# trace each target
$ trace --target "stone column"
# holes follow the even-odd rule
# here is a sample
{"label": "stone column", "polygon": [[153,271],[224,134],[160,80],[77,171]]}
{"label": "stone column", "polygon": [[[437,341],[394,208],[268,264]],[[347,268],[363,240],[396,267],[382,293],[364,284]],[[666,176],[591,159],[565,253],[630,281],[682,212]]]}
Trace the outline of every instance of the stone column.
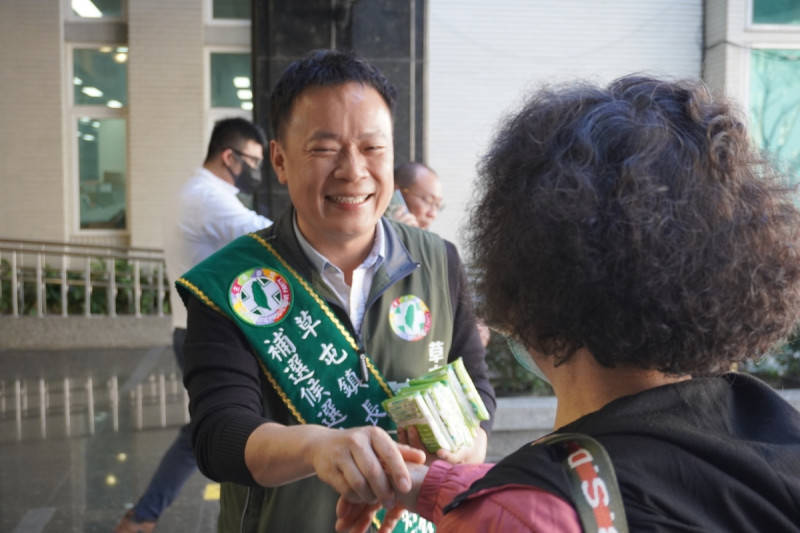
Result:
{"label": "stone column", "polygon": [[[353,49],[365,57],[385,74],[398,89],[398,100],[395,115],[395,164],[414,160],[425,160],[425,146],[424,109],[426,0],[287,0],[252,0],[252,44],[254,101],[253,120],[268,132],[268,96],[278,76],[291,62],[302,57],[310,50],[318,48]],[[254,208],[269,217],[276,218],[289,203],[287,189],[278,183],[270,167],[269,177],[255,195]]]}

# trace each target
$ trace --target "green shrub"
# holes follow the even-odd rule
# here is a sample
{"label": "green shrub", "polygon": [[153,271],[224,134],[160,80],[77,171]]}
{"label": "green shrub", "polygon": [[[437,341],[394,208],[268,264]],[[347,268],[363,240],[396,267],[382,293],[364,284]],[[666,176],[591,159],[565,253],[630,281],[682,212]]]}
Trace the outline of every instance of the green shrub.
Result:
{"label": "green shrub", "polygon": [[492,331],[486,351],[486,358],[489,369],[490,380],[498,396],[514,396],[523,395],[548,396],[553,394],[552,388],[546,383],[529,372],[518,363],[511,352],[504,337],[496,332]]}
{"label": "green shrub", "polygon": [[776,388],[800,388],[800,329],[798,329],[788,338],[786,343],[780,345],[768,353],[759,362],[745,365],[742,370],[758,377]]}
{"label": "green shrub", "polygon": [[[114,273],[116,288],[115,303],[117,315],[135,315],[134,272],[133,263],[125,260],[115,260]],[[92,288],[90,303],[90,313],[94,315],[105,315],[109,314],[108,303],[108,294],[110,277],[105,260],[98,259],[91,262],[89,272]],[[83,281],[86,275],[84,270],[71,270],[66,273],[68,288],[66,292],[68,315],[84,315],[86,287]],[[60,315],[62,311],[61,271],[45,265],[43,269],[45,278],[44,293],[45,313],[49,315]],[[23,316],[33,316],[37,315],[36,292],[36,282],[31,280],[35,275],[35,269],[26,267],[20,270],[20,282],[23,288],[23,300],[20,304],[19,314]],[[140,303],[140,312],[145,315],[157,314],[158,292],[156,273],[140,273],[141,298]],[[17,295],[11,289],[11,270],[9,262],[4,259],[0,263],[0,314],[12,314],[12,298]],[[164,289],[165,293],[164,312],[169,312],[167,295],[170,288],[165,282]]]}
{"label": "green shrub", "polygon": [[[550,386],[527,371],[515,360],[503,336],[493,331],[487,349],[486,359],[489,366],[490,380],[498,396],[510,396],[525,395],[544,396],[554,394]],[[767,354],[756,363],[749,363],[741,367],[741,371],[754,375],[776,388],[800,388],[800,327],[785,343],[780,345]]]}

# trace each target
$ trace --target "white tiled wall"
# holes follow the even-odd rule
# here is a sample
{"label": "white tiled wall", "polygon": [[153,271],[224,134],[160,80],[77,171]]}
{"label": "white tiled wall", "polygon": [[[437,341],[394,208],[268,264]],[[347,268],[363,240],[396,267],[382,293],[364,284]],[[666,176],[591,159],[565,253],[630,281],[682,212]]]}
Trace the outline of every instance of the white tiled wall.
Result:
{"label": "white tiled wall", "polygon": [[465,211],[472,194],[471,183],[479,156],[485,152],[499,119],[518,105],[525,94],[539,83],[583,78],[605,82],[621,75],[637,71],[681,77],[696,77],[701,74],[702,40],[702,0],[651,1],[633,0],[598,1],[592,0],[497,0],[490,2],[475,0],[429,0],[428,161],[443,180],[447,206],[431,229],[458,243],[458,229],[464,221]]}
{"label": "white tiled wall", "polygon": [[130,107],[129,130],[129,156],[130,164],[129,199],[132,206],[128,220],[131,231],[131,245],[160,247],[163,213],[176,190],[202,162],[205,154],[205,99],[203,2],[196,0],[137,0],[129,2],[129,97]]}
{"label": "white tiled wall", "polygon": [[65,193],[62,101],[63,69],[63,33],[59,2],[40,0],[17,2],[2,0],[0,4],[0,236],[62,240],[67,236],[64,230],[67,214],[62,199]]}

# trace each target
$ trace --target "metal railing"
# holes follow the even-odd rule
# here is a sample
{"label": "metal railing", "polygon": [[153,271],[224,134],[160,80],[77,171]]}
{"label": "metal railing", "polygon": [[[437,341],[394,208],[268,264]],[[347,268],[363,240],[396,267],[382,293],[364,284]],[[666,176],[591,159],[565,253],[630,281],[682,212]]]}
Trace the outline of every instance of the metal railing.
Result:
{"label": "metal railing", "polygon": [[166,278],[163,251],[158,249],[79,244],[9,239],[0,237],[0,315],[22,316],[73,315],[101,315],[114,317],[119,314],[164,316],[169,288]]}
{"label": "metal railing", "polygon": [[172,372],[152,372],[142,382],[120,384],[118,375],[113,374],[104,379],[94,373],[78,377],[0,380],[0,443],[36,438],[66,437],[92,435],[98,432],[118,432],[122,430],[140,430],[189,423],[188,396],[181,382],[180,375],[175,368]]}

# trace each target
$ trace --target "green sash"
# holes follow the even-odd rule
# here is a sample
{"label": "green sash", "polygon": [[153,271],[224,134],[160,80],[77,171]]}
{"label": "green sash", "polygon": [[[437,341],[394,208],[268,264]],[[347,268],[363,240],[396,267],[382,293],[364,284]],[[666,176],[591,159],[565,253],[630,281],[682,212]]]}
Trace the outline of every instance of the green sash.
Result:
{"label": "green sash", "polygon": [[[208,305],[233,320],[244,334],[254,352],[265,375],[298,422],[324,425],[331,428],[348,428],[374,424],[390,431],[396,427],[380,405],[383,400],[393,395],[384,378],[364,353],[360,352],[354,339],[312,287],[262,238],[255,233],[231,243],[237,250],[215,256],[211,264],[203,263],[176,281]],[[220,273],[237,272],[232,280],[219,279]]]}
{"label": "green sash", "polygon": [[[374,424],[394,433],[395,424],[381,406],[382,401],[393,394],[385,379],[325,302],[315,291],[276,251],[266,240],[254,233],[231,242],[225,249],[225,253],[218,253],[201,263],[177,280],[176,284],[190,292],[211,308],[233,320],[246,337],[266,377],[298,422],[324,425],[331,428],[348,428]],[[433,524],[410,512],[394,529],[395,533],[426,533],[435,531]],[[220,278],[220,273],[237,273],[230,281]]]}

